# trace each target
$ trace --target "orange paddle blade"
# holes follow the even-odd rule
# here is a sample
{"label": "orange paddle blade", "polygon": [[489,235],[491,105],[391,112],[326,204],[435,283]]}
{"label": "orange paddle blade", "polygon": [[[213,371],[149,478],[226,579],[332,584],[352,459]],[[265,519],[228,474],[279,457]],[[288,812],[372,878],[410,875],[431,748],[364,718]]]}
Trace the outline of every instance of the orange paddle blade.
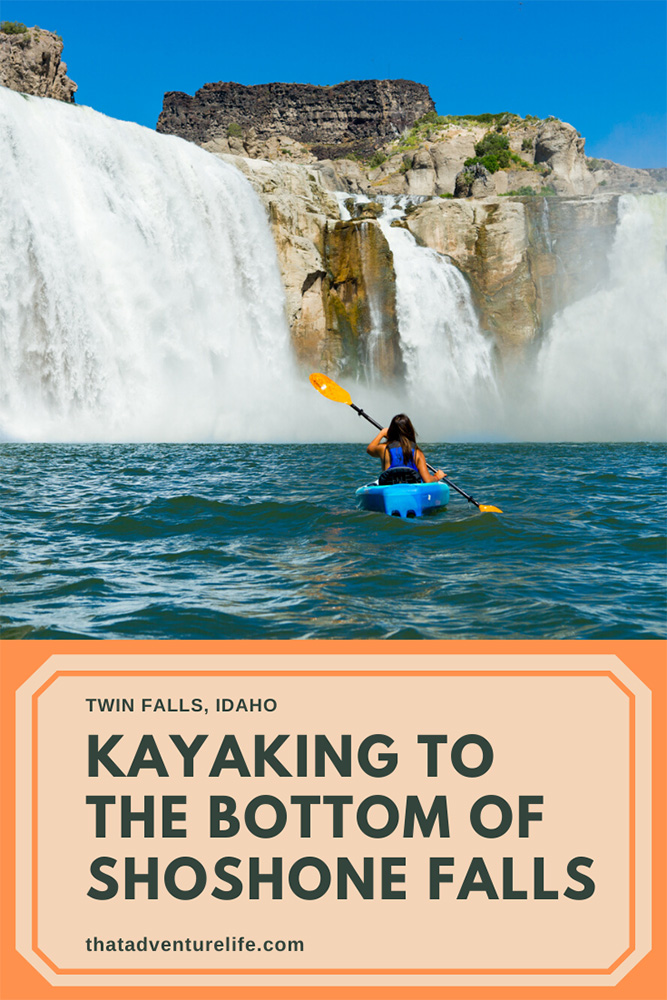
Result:
{"label": "orange paddle blade", "polygon": [[333,401],[344,403],[350,405],[352,401],[349,393],[324,374],[318,373],[312,373],[309,378],[312,385],[323,395]]}
{"label": "orange paddle blade", "polygon": [[480,504],[479,507],[480,512],[489,512],[502,513],[502,510],[495,506],[491,505]]}

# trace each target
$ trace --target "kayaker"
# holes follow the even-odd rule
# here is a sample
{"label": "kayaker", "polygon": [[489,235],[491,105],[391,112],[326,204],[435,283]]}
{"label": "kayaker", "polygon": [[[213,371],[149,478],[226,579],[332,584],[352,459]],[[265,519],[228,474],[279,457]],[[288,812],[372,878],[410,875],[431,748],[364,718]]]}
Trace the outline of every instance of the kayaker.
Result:
{"label": "kayaker", "polygon": [[416,446],[416,433],[409,417],[403,413],[394,416],[388,428],[382,428],[366,448],[369,455],[381,458],[383,471],[378,479],[379,485],[389,485],[399,483],[407,483],[432,482],[442,480],[446,474],[438,468],[433,475],[428,470],[424,453]]}

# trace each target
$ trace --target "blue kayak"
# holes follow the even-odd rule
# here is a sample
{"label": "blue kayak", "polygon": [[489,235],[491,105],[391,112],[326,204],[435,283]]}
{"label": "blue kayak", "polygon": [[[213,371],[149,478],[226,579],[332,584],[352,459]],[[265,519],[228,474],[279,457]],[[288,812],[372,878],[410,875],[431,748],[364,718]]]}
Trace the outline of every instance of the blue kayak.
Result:
{"label": "blue kayak", "polygon": [[417,483],[405,483],[390,485],[380,485],[375,481],[360,488],[356,492],[360,507],[365,510],[379,512],[404,518],[420,517],[427,512],[431,512],[448,503],[449,495],[449,487],[443,482]]}

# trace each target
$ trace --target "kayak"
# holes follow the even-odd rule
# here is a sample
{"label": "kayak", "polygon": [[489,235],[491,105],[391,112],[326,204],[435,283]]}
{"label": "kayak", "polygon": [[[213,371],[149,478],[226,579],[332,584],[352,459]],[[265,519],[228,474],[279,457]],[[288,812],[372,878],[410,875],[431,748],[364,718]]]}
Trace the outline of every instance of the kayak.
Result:
{"label": "kayak", "polygon": [[449,491],[447,484],[440,482],[405,483],[381,486],[376,481],[357,489],[356,494],[360,507],[365,510],[379,512],[404,518],[420,517],[427,512],[431,512],[448,503]]}

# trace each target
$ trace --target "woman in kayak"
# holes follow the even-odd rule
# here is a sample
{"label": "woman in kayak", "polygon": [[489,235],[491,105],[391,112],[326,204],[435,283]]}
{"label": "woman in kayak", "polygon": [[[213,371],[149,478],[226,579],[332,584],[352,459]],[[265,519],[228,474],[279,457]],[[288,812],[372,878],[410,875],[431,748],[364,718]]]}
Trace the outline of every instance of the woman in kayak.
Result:
{"label": "woman in kayak", "polygon": [[379,485],[389,485],[399,483],[414,483],[439,481],[445,477],[445,473],[438,468],[433,475],[428,470],[424,453],[416,446],[416,434],[412,423],[407,415],[399,414],[394,416],[388,428],[382,428],[366,448],[369,454],[382,460],[383,471],[378,480]]}

